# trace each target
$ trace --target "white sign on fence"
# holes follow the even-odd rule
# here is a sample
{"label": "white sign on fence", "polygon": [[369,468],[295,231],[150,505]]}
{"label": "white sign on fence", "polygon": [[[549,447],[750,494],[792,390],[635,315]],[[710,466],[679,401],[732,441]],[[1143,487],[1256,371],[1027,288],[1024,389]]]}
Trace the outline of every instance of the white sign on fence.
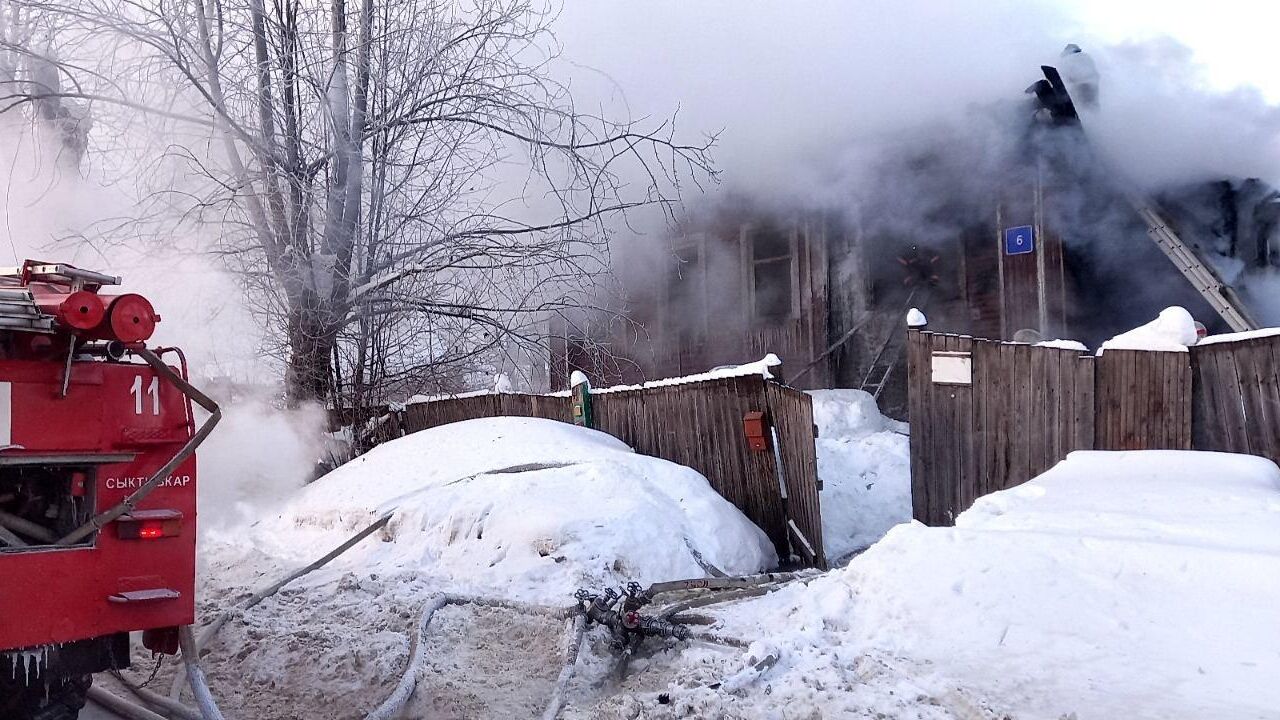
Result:
{"label": "white sign on fence", "polygon": [[969,352],[933,352],[931,360],[932,382],[938,384],[949,384],[972,385],[972,360]]}

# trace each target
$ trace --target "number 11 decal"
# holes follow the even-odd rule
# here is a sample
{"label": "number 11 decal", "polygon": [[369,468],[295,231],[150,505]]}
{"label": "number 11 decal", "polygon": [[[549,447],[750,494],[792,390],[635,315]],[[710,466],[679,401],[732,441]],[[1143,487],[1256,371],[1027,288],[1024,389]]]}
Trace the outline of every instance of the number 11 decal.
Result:
{"label": "number 11 decal", "polygon": [[[139,415],[143,414],[143,377],[136,375],[130,391],[134,401],[135,414]],[[151,413],[158,416],[160,413],[160,406],[158,390],[159,386],[159,377],[152,377],[145,394],[151,395]]]}

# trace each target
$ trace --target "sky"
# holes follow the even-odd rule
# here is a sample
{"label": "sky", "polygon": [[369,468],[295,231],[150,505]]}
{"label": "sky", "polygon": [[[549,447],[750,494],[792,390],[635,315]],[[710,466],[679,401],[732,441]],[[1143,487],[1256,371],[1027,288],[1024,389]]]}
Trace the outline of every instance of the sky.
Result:
{"label": "sky", "polygon": [[1223,89],[1250,84],[1261,90],[1271,102],[1280,102],[1280,44],[1275,31],[1280,25],[1280,4],[1259,0],[1076,0],[1071,11],[1093,33],[1112,41],[1169,36],[1188,46],[1216,86]]}

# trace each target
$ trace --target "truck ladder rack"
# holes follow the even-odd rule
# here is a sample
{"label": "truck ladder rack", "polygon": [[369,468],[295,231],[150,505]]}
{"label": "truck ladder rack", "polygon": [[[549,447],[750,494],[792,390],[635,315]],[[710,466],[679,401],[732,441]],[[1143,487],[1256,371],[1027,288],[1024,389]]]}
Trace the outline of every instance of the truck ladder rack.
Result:
{"label": "truck ladder rack", "polygon": [[19,330],[49,333],[54,332],[54,319],[41,313],[30,290],[26,288],[0,288],[0,330]]}

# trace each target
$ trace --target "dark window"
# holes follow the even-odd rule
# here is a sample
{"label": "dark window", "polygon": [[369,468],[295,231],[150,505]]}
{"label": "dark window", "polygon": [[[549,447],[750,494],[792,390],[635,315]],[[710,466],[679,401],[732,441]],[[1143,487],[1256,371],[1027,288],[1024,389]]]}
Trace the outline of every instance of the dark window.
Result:
{"label": "dark window", "polygon": [[789,258],[791,254],[791,245],[789,235],[778,227],[770,225],[755,229],[752,234],[753,259],[758,262],[771,259],[784,258]]}
{"label": "dark window", "polygon": [[672,268],[668,281],[668,298],[667,321],[683,342],[700,339],[705,335],[706,321],[706,302],[705,271],[700,243],[673,248]]}
{"label": "dark window", "polygon": [[791,238],[789,233],[775,226],[769,225],[751,231],[750,242],[752,253],[752,292],[754,317],[759,322],[778,323],[794,317],[796,298],[793,275],[793,259]]}

